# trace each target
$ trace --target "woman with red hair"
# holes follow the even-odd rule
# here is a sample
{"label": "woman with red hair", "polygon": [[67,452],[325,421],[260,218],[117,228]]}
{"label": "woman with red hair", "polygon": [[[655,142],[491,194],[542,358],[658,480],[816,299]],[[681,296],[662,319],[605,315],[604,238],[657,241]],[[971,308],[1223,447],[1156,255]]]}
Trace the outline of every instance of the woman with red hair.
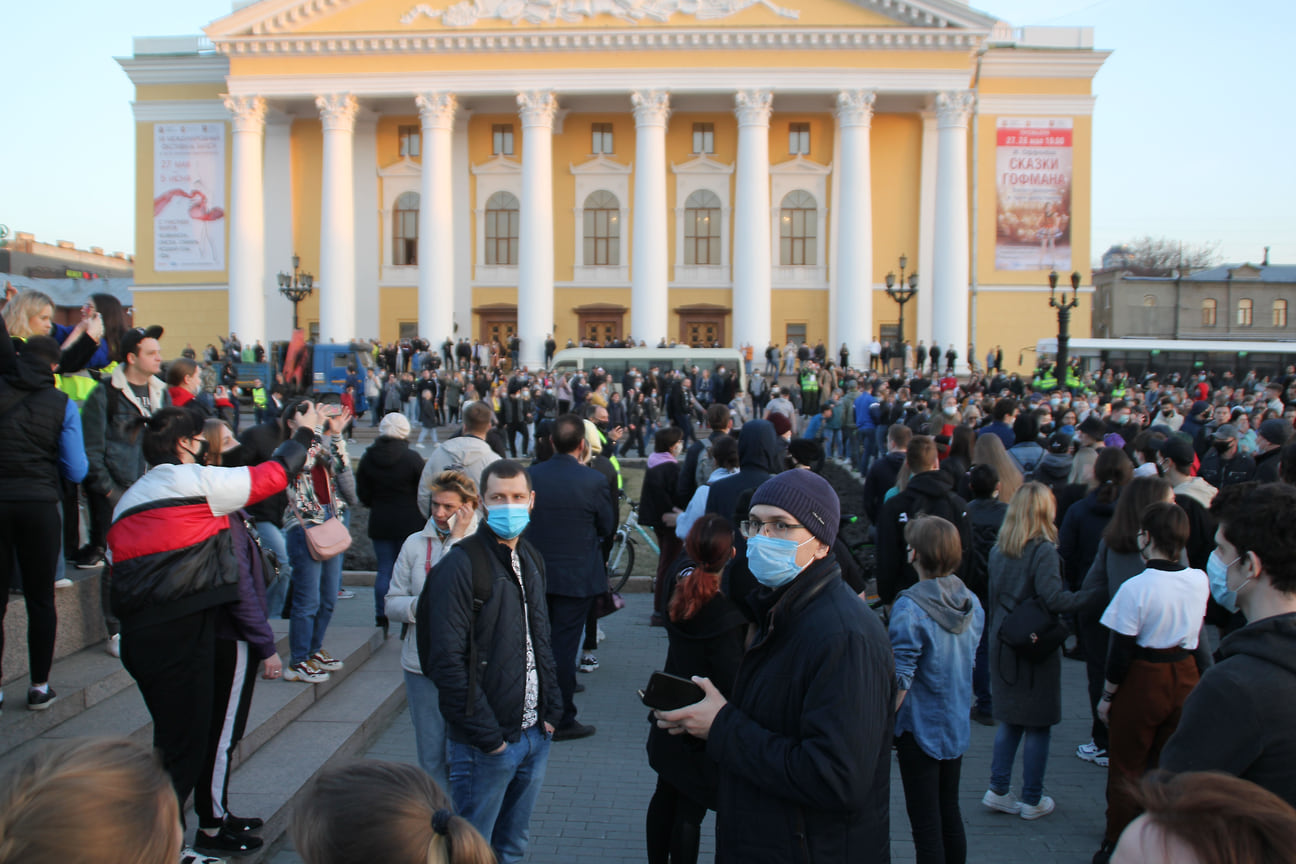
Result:
{"label": "woman with red hair", "polygon": [[[735,604],[720,591],[721,575],[733,556],[733,526],[716,513],[699,517],[685,538],[684,553],[675,569],[675,587],[669,602],[667,630],[669,645],[664,672],[685,678],[696,676],[708,678],[728,698],[742,657],[747,622]],[[706,741],[687,735],[673,736],[653,723],[647,745],[650,766],[660,775],[647,812],[647,847],[649,864],[694,864],[698,856],[702,822],[707,810],[717,806],[718,769],[705,751]]]}

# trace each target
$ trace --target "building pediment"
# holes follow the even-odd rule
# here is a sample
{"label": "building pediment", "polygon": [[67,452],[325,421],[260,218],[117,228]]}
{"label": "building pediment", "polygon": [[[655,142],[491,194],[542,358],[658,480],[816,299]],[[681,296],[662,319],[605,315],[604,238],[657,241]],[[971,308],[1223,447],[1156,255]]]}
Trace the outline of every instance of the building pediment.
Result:
{"label": "building pediment", "polygon": [[379,169],[378,173],[380,177],[387,178],[420,177],[422,173],[420,164],[412,161],[407,157],[403,157],[401,160],[386,167]]}
{"label": "building pediment", "polygon": [[853,29],[909,29],[989,32],[997,20],[954,0],[258,0],[210,24],[204,31],[217,45],[262,37],[308,36],[349,37],[387,35],[396,39],[433,32],[578,30],[587,28],[637,31],[647,29],[683,28],[715,30],[750,27],[809,28],[829,26]]}
{"label": "building pediment", "polygon": [[733,174],[735,165],[722,163],[712,159],[705,155],[701,155],[683,163],[671,163],[671,169],[674,174]]}
{"label": "building pediment", "polygon": [[811,176],[824,176],[830,174],[832,170],[831,165],[825,165],[798,154],[793,158],[780,163],[772,164],[769,169],[771,174]]}
{"label": "building pediment", "polygon": [[475,175],[488,175],[492,174],[501,175],[521,175],[522,169],[520,162],[501,156],[497,156],[482,163],[471,166],[471,172]]}
{"label": "building pediment", "polygon": [[599,155],[580,165],[570,164],[570,172],[574,175],[606,175],[610,174],[621,175],[629,175],[632,171],[632,165],[619,163],[603,155]]}

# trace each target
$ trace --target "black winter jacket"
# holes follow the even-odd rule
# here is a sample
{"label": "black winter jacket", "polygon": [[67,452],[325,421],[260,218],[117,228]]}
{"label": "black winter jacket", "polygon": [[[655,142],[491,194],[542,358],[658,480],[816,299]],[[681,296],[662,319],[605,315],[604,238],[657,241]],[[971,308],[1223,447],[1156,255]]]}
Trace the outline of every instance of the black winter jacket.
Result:
{"label": "black winter jacket", "polygon": [[876,525],[881,514],[883,502],[886,494],[896,483],[899,472],[905,461],[905,454],[901,452],[890,452],[874,460],[869,469],[865,481],[863,492],[864,510],[871,524]]}
{"label": "black winter jacket", "polygon": [[917,583],[918,579],[916,572],[906,559],[904,529],[908,521],[920,514],[938,516],[952,523],[959,531],[963,552],[963,561],[957,574],[967,583],[969,563],[971,559],[972,537],[966,502],[952,491],[949,475],[938,469],[913,475],[905,489],[885,503],[878,524],[876,553],[878,593],[884,603],[891,604],[898,592]]}
{"label": "black winter jacket", "polygon": [[[258,465],[270,460],[272,455],[284,438],[277,419],[246,428],[239,436],[240,446],[223,457],[224,464],[233,467]],[[283,515],[288,506],[287,492],[278,492],[263,500],[248,506],[246,510],[253,522],[267,522],[281,529]]]}
{"label": "black winter jacket", "polygon": [[355,473],[356,493],[361,502],[371,510],[368,526],[368,537],[375,539],[403,541],[410,535],[421,531],[425,524],[418,507],[417,498],[420,478],[424,467],[424,459],[410,448],[406,440],[389,437],[380,437],[366,450]]}
{"label": "black winter jacket", "polygon": [[48,364],[43,369],[21,356],[16,361],[23,371],[0,383],[0,460],[0,500],[55,502],[61,499],[59,457],[61,435],[69,397],[57,388]]}
{"label": "black winter jacket", "polygon": [[1104,531],[1114,512],[1115,504],[1100,502],[1097,489],[1069,508],[1060,527],[1058,542],[1058,551],[1063,563],[1063,580],[1070,590],[1077,590],[1082,583],[1094,560]]}
{"label": "black winter jacket", "polygon": [[877,616],[841,581],[835,562],[830,558],[812,564],[783,589],[759,589],[747,602],[758,612],[758,630],[740,665],[730,700],[714,719],[705,750],[720,766],[716,861],[720,864],[789,864],[795,862],[870,864],[889,861],[890,754],[894,717],[893,659],[887,634]]}
{"label": "black winter jacket", "polygon": [[[539,680],[538,721],[557,725],[563,712],[551,642],[545,591],[545,572],[542,558],[525,540],[516,547],[522,570],[521,587],[511,571],[509,548],[498,540],[483,520],[476,533],[492,551],[493,591],[474,620],[471,558],[459,544],[451,548],[429,573],[422,592],[430,596],[418,607],[423,614],[415,623],[427,636],[431,655],[420,657],[424,674],[435,682],[439,692],[439,705],[451,738],[490,753],[502,743],[519,741],[525,698],[527,621]],[[469,704],[470,627],[475,636],[479,663],[473,702]]]}

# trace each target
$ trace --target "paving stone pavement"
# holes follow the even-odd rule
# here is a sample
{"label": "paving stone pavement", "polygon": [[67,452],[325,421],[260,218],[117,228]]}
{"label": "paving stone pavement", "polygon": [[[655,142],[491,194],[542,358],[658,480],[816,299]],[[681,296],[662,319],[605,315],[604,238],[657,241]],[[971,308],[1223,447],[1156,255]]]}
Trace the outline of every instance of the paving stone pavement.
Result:
{"label": "paving stone pavement", "polygon": [[[665,631],[647,626],[652,599],[647,595],[628,595],[626,608],[601,622],[607,635],[598,652],[600,669],[578,677],[588,690],[577,696],[580,721],[597,725],[598,733],[590,739],[553,744],[544,789],[532,821],[528,861],[534,864],[615,864],[644,861],[644,815],[657,778],[645,760],[646,712],[635,693],[666,657]],[[1105,770],[1075,758],[1075,746],[1090,738],[1083,663],[1063,661],[1063,722],[1053,729],[1045,791],[1057,801],[1056,813],[1034,822],[987,811],[979,803],[987,785],[994,729],[972,725],[972,742],[963,764],[961,804],[968,837],[969,864],[1076,864],[1089,861],[1101,839],[1105,808]],[[408,712],[403,710],[369,747],[366,757],[415,763],[415,747]],[[892,861],[913,862],[914,854],[898,768],[893,761],[891,788]],[[711,861],[714,854],[713,815],[707,817],[701,861]],[[273,864],[300,864],[290,848],[274,856]],[[1020,787],[1020,753],[1014,776],[1014,791]]]}

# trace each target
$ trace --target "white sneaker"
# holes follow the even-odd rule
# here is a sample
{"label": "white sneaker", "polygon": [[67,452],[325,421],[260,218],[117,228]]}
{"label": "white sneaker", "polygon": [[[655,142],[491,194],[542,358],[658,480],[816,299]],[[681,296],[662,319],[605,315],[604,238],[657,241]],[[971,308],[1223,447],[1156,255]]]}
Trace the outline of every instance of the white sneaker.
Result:
{"label": "white sneaker", "polygon": [[601,627],[597,627],[596,638],[597,642],[600,643],[605,640],[606,634]]}
{"label": "white sneaker", "polygon": [[1013,815],[1019,815],[1023,807],[1010,791],[1002,795],[988,789],[980,803],[988,809]]}
{"label": "white sneaker", "polygon": [[74,584],[71,579],[64,577],[55,580],[52,586],[56,589],[64,589],[70,587]]}
{"label": "white sneaker", "polygon": [[328,680],[330,676],[328,672],[319,670],[312,661],[309,660],[287,666],[283,670],[283,680],[292,682],[297,681],[307,683],[321,683]]}
{"label": "white sneaker", "polygon": [[1020,817],[1024,820],[1032,821],[1048,815],[1055,810],[1055,801],[1050,797],[1044,794],[1036,805],[1031,805],[1024,803],[1020,803]]}
{"label": "white sneaker", "polygon": [[1076,750],[1076,756],[1080,759],[1097,765],[1101,767],[1107,767],[1109,763],[1107,750],[1100,748],[1092,741],[1078,746]]}
{"label": "white sneaker", "polygon": [[115,657],[120,658],[120,634],[114,634],[107,639],[105,645],[105,650],[108,655]]}

